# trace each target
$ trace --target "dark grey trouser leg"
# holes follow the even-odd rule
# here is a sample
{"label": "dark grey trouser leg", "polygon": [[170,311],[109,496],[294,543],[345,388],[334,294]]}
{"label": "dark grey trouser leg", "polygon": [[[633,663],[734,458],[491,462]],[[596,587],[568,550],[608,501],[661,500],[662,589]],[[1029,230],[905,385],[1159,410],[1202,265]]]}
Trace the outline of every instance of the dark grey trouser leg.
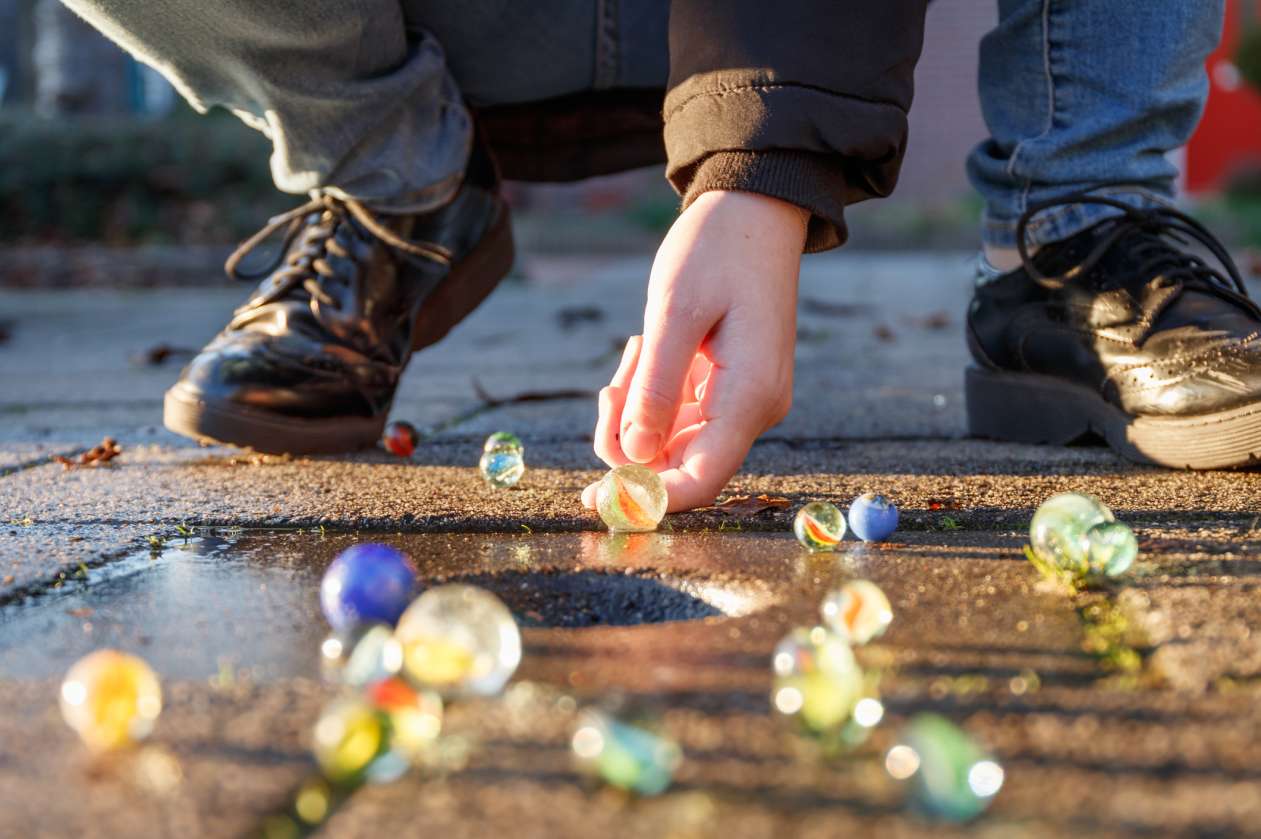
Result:
{"label": "dark grey trouser leg", "polygon": [[419,209],[445,202],[459,185],[471,142],[471,122],[437,40],[413,34],[410,39],[399,0],[65,0],[67,5],[138,58],[162,72],[198,111],[219,105],[232,111],[273,140],[272,175],[279,189],[296,194],[325,188],[370,202]]}
{"label": "dark grey trouser leg", "polygon": [[272,174],[279,189],[297,194],[323,188],[384,207],[421,210],[445,201],[458,186],[469,151],[472,125],[463,98],[476,105],[533,101],[586,90],[617,87],[664,87],[668,73],[668,0],[466,0],[64,0],[66,4],[141,60],[157,68],[199,110],[223,105],[273,139]]}

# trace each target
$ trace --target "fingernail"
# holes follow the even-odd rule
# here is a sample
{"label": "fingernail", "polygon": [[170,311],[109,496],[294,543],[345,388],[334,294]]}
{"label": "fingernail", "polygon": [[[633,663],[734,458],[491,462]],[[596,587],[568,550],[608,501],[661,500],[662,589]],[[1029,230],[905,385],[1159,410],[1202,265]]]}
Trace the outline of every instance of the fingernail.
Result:
{"label": "fingernail", "polygon": [[658,453],[663,442],[662,435],[643,430],[633,425],[629,425],[623,429],[621,440],[623,452],[631,460],[640,463],[646,463],[652,460]]}

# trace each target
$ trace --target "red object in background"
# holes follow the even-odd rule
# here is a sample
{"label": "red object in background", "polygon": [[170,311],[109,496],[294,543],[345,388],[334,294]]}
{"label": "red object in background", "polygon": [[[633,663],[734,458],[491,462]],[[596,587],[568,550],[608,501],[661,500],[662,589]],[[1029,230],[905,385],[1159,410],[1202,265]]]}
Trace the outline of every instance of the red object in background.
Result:
{"label": "red object in background", "polygon": [[[1246,12],[1240,0],[1228,0],[1226,21],[1222,41],[1207,61],[1211,90],[1204,116],[1186,149],[1184,172],[1184,186],[1188,193],[1200,193],[1225,186],[1231,175],[1250,163],[1261,165],[1261,94],[1244,83],[1233,63],[1233,57]],[[1261,1],[1249,0],[1253,5],[1252,19],[1261,26]]]}

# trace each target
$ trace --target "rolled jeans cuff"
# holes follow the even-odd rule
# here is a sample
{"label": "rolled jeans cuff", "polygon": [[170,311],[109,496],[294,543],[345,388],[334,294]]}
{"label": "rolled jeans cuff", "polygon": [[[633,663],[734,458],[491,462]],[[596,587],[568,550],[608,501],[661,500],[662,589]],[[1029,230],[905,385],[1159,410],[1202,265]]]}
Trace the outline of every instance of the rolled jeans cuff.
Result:
{"label": "rolled jeans cuff", "polygon": [[[1052,207],[1031,217],[1025,229],[1026,245],[1036,247],[1064,240],[1108,218],[1122,215],[1121,209],[1105,205],[1088,203],[1072,203]],[[1112,198],[1138,209],[1173,206],[1172,197],[1147,188],[1129,185],[1102,188],[1090,191],[1090,195]],[[994,248],[1015,248],[1018,244],[1017,234],[1020,218],[999,218],[987,211],[982,221],[982,240],[985,245]]]}

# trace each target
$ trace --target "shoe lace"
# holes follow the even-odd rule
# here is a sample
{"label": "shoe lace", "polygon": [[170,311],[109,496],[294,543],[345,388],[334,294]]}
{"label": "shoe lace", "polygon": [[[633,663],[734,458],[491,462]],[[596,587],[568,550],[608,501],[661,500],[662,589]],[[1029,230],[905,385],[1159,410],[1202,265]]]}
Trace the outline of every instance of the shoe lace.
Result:
{"label": "shoe lace", "polygon": [[[228,276],[245,281],[257,281],[270,276],[269,297],[276,300],[299,286],[322,305],[340,309],[339,299],[325,290],[326,283],[337,280],[338,274],[326,259],[329,254],[352,260],[356,259],[336,237],[337,229],[351,217],[380,241],[402,253],[449,266],[454,259],[448,249],[434,243],[408,240],[389,229],[358,201],[320,193],[303,205],[271,218],[263,228],[240,244],[224,263]],[[244,271],[241,263],[263,243],[282,230],[284,235],[276,257],[261,269]]]}
{"label": "shoe lace", "polygon": [[[1024,269],[1032,279],[1049,288],[1059,288],[1090,272],[1110,248],[1123,238],[1133,237],[1132,254],[1140,260],[1133,274],[1168,287],[1178,283],[1203,289],[1227,298],[1241,299],[1253,307],[1240,272],[1224,246],[1209,230],[1189,215],[1165,206],[1140,209],[1110,197],[1090,193],[1080,192],[1032,205],[1019,219],[1017,227],[1017,246]],[[1044,275],[1035,265],[1028,249],[1027,228],[1034,217],[1049,209],[1074,204],[1094,204],[1116,208],[1123,213],[1084,259],[1064,273],[1054,276]],[[1200,245],[1217,261],[1218,268],[1182,248]]]}

